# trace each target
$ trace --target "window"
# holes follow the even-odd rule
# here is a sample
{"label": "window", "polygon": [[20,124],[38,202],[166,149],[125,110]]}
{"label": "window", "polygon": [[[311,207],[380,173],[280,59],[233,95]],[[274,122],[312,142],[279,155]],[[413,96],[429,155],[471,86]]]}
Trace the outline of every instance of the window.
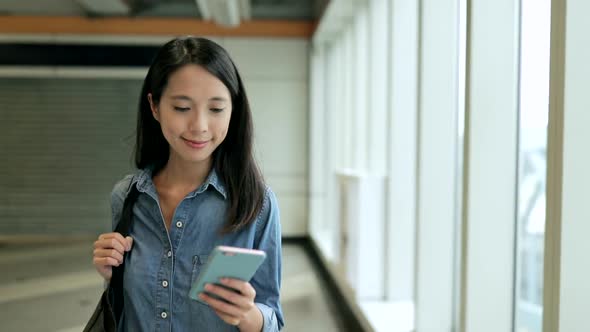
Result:
{"label": "window", "polygon": [[550,22],[550,0],[521,0],[521,35],[520,60],[519,141],[517,227],[515,302],[515,332],[533,332],[542,330],[544,238],[545,222],[545,208],[547,145],[547,136],[549,88]]}

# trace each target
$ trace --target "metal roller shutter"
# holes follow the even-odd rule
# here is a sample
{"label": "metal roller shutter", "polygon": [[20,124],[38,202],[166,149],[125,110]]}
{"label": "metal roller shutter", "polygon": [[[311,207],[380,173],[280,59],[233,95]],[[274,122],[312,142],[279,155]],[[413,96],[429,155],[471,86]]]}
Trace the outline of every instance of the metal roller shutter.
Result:
{"label": "metal roller shutter", "polygon": [[134,142],[135,123],[138,98],[141,85],[140,80],[46,78],[22,79],[2,78],[0,84],[0,235],[78,235],[98,233],[110,229],[110,211],[109,202],[110,192],[115,182],[132,170],[131,153]]}

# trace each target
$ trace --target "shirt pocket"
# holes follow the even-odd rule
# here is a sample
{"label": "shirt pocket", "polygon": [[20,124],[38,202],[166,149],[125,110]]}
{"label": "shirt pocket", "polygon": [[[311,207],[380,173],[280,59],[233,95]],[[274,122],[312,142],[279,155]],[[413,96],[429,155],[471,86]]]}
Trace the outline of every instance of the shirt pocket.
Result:
{"label": "shirt pocket", "polygon": [[[196,283],[205,266],[208,259],[208,255],[203,254],[201,255],[194,255],[192,259],[192,265],[191,280],[189,288],[190,288],[192,293],[192,288]],[[191,301],[196,303],[203,304],[202,303],[196,300]]]}
{"label": "shirt pocket", "polygon": [[191,282],[191,286],[195,283],[203,269],[208,259],[208,255],[194,255],[192,260],[193,266],[192,271]]}

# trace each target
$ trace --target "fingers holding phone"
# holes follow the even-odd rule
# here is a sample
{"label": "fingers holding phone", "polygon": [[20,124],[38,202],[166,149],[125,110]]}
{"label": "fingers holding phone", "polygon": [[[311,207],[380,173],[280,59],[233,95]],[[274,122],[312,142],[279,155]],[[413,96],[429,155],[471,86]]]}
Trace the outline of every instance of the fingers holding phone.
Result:
{"label": "fingers holding phone", "polygon": [[94,243],[93,259],[93,263],[98,272],[105,280],[109,281],[112,276],[112,266],[118,266],[123,263],[124,256],[125,252],[130,251],[133,244],[133,239],[129,236],[124,238],[120,233],[114,232],[110,233],[105,233],[100,235]]}
{"label": "fingers holding phone", "polygon": [[212,284],[207,284],[204,292],[199,295],[200,299],[207,303],[216,313],[224,321],[229,324],[237,326],[253,315],[257,314],[258,310],[254,303],[256,292],[249,282],[242,281],[237,279],[225,278],[221,278],[220,285]]}

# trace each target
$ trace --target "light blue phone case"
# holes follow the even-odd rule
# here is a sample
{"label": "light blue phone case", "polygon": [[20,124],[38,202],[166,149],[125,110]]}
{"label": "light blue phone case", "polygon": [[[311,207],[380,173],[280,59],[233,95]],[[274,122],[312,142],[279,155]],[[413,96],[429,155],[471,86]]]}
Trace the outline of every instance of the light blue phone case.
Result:
{"label": "light blue phone case", "polygon": [[231,278],[246,281],[250,281],[260,265],[265,260],[266,256],[265,251],[238,248],[223,246],[218,246],[212,252],[207,262],[189,291],[189,297],[202,303],[207,304],[199,298],[199,294],[204,291],[204,286],[209,283],[215,284],[219,284],[221,278]]}

